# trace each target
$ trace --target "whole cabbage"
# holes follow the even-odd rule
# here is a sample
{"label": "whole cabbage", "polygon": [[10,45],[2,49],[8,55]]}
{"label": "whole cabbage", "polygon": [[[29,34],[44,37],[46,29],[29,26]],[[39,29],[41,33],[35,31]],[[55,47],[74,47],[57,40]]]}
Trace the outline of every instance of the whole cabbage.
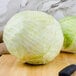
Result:
{"label": "whole cabbage", "polygon": [[44,64],[49,62],[53,60],[59,53],[62,47],[64,38],[63,39],[63,35],[60,25],[52,16],[42,12],[38,11],[23,11],[25,12],[21,12],[17,14],[10,19],[5,27],[3,37],[4,43],[5,43],[8,50],[11,54],[16,56],[18,58],[24,63],[24,62],[32,64]]}

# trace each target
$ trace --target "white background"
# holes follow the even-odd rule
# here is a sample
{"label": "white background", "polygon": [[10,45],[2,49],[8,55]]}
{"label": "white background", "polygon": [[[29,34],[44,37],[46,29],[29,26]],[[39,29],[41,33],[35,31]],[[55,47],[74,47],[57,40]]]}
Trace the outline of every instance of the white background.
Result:
{"label": "white background", "polygon": [[76,0],[0,0],[0,31],[3,30],[4,27],[9,19],[16,13],[21,12],[19,11],[30,10],[36,10],[45,12],[54,16],[57,20],[64,17],[64,16],[75,15],[76,15]]}

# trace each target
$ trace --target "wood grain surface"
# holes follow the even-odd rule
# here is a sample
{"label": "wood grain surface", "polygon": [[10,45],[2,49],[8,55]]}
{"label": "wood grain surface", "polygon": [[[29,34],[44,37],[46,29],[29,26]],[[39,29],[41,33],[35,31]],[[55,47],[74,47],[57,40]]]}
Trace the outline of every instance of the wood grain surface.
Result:
{"label": "wood grain surface", "polygon": [[[68,65],[72,64],[76,64],[76,54],[61,53],[54,59],[54,60],[49,63],[45,65],[34,65],[36,66],[32,65],[24,64],[20,63],[20,62],[17,58],[13,56],[8,54],[6,55],[2,55],[0,58],[0,76],[58,76],[58,72],[62,69]],[[73,76],[76,76],[76,72],[75,75]]]}

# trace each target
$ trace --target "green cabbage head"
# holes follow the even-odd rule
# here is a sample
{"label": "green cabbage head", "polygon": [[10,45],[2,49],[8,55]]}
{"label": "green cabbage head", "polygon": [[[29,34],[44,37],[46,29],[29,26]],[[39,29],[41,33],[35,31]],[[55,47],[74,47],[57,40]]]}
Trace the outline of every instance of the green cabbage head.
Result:
{"label": "green cabbage head", "polygon": [[70,17],[66,17],[60,20],[60,22],[64,36],[64,40],[63,49],[62,50],[66,52],[69,52],[76,53],[76,16],[68,16]]}
{"label": "green cabbage head", "polygon": [[59,53],[62,47],[64,38],[63,39],[63,35],[60,25],[52,16],[42,12],[36,11],[23,11],[25,12],[21,12],[17,14],[10,19],[5,27],[3,37],[4,43],[5,43],[8,50],[11,54],[16,56],[16,57],[20,59],[20,61],[24,63],[25,62],[31,64],[44,64],[49,62],[53,60]]}

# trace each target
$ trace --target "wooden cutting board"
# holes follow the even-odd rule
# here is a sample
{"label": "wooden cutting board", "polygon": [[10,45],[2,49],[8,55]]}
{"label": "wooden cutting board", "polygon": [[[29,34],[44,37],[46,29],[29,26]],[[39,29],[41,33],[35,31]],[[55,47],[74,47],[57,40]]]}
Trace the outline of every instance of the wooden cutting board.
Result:
{"label": "wooden cutting board", "polygon": [[[45,65],[40,65],[36,66],[25,64],[20,63],[18,59],[11,55],[6,54],[8,55],[2,55],[0,58],[0,76],[58,76],[58,72],[62,69],[68,65],[72,64],[76,64],[76,54],[61,53],[54,59],[54,60],[49,63]],[[74,75],[76,76],[76,74]]]}

